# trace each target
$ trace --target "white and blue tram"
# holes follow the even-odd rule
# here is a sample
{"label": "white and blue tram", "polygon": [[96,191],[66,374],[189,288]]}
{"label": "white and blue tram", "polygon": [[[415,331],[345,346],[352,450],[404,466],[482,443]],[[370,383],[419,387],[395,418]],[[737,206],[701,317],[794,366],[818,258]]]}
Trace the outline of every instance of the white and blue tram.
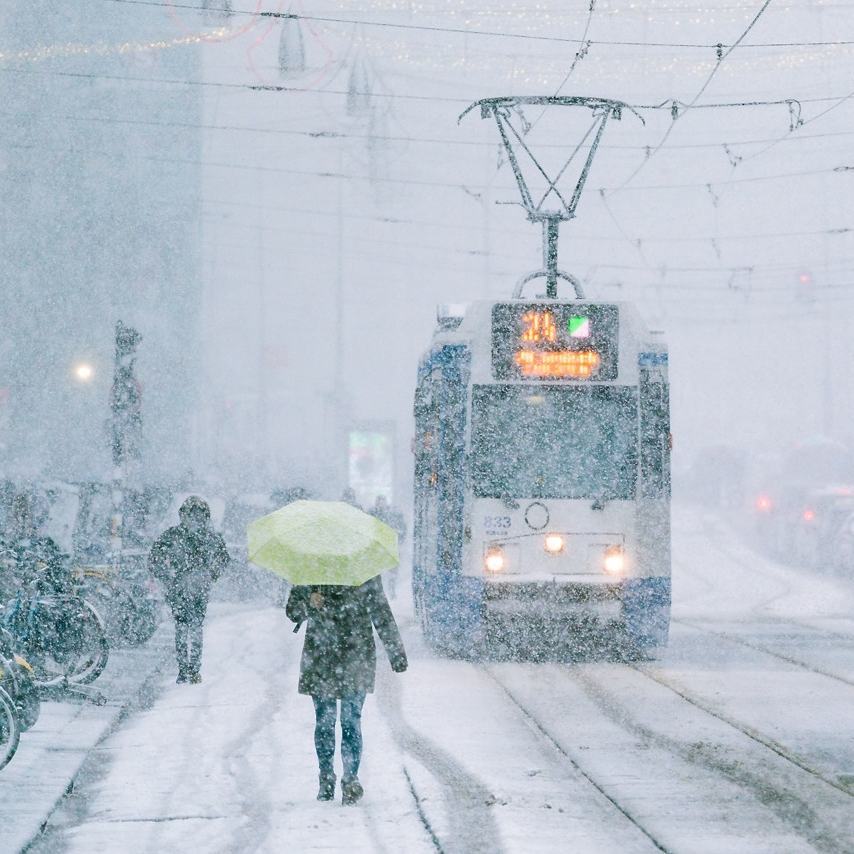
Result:
{"label": "white and blue tram", "polygon": [[670,446],[668,356],[664,342],[646,328],[634,307],[627,303],[516,299],[474,302],[456,317],[440,317],[430,348],[420,362],[416,394],[413,596],[425,636],[434,647],[465,653],[481,651],[492,642],[551,627],[565,640],[601,629],[614,632],[638,650],[666,644],[670,618]]}

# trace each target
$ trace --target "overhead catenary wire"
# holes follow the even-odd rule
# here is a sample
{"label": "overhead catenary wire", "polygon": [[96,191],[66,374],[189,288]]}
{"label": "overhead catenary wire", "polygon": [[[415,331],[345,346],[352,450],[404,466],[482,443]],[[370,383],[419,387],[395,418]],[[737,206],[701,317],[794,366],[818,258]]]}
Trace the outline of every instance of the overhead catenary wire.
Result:
{"label": "overhead catenary wire", "polygon": [[[495,143],[481,140],[372,133],[359,133],[326,129],[311,130],[243,125],[222,125],[194,122],[183,122],[96,115],[40,113],[40,119],[86,122],[90,123],[173,128],[192,130],[234,132],[305,137],[320,140],[337,140],[346,139],[440,145],[445,146],[467,146],[494,149]],[[731,140],[726,142],[686,143],[667,146],[670,150],[717,149],[773,143],[780,141],[795,142],[826,138],[854,136],[854,130],[788,136],[781,140],[770,138]],[[600,143],[599,148],[605,150],[645,151],[647,146],[642,145],[614,144]],[[537,148],[566,149],[565,143],[542,143]],[[0,111],[0,117],[12,118],[17,114]]]}
{"label": "overhead catenary wire", "polygon": [[[339,213],[335,211],[309,208],[260,204],[249,202],[211,198],[202,198],[200,202],[204,205],[229,207],[308,216],[350,219],[373,222],[380,225],[413,226],[458,232],[462,230],[471,231],[483,231],[485,227],[481,224],[466,222],[431,221],[422,219],[390,217],[379,214]],[[778,240],[783,238],[854,235],[854,227],[841,227],[824,230],[814,230],[726,235],[713,235],[644,237],[641,243],[708,243],[714,239],[725,243],[733,241]],[[622,242],[623,238],[599,234],[588,234],[578,233],[574,236],[578,243],[591,242]],[[717,265],[689,268],[694,271],[715,272],[748,269],[744,266]],[[762,264],[752,269],[781,269],[802,270],[803,264]],[[661,269],[662,264],[641,266],[603,264],[598,266],[637,270]],[[491,225],[490,230],[506,234],[521,235],[521,229]],[[854,258],[848,259],[837,259],[836,263],[854,267]],[[668,271],[689,271],[686,267],[665,265]]]}
{"label": "overhead catenary wire", "polygon": [[[327,170],[314,170],[298,169],[262,164],[247,164],[221,161],[199,160],[151,155],[140,155],[139,159],[165,163],[295,175],[328,179],[351,180],[402,185],[460,190],[462,184],[458,182],[392,177]],[[823,175],[848,173],[854,176],[854,166],[842,165],[828,168],[721,180],[714,182],[637,185],[627,188],[634,191],[656,190],[661,191],[680,189],[706,189],[710,186],[717,187]],[[81,157],[99,156],[124,159],[127,155],[113,152],[56,148],[50,149],[40,145],[24,144],[7,144],[6,149],[34,149],[65,153],[79,153]],[[600,188],[607,193],[609,188]],[[507,187],[508,192],[513,188]]]}
{"label": "overhead catenary wire", "polygon": [[[630,289],[674,290],[685,296],[710,292],[738,295],[771,294],[789,294],[802,305],[810,305],[816,296],[831,292],[848,291],[854,297],[854,281],[850,280],[800,286],[796,283],[777,285],[761,285],[763,278],[778,282],[780,272],[797,270],[799,265],[780,265],[769,268],[764,274],[760,269],[747,267],[723,268],[719,269],[688,266],[675,266],[653,271],[662,276],[677,274],[682,278],[687,274],[718,274],[718,279],[673,283],[665,281],[633,281],[616,285]],[[411,250],[433,251],[438,249],[449,254],[477,258],[481,253],[475,250],[452,249],[420,243],[394,241],[367,237],[362,232],[355,232],[348,241],[358,246],[367,245],[392,246],[403,251],[406,257],[400,258],[346,248],[346,254],[358,257],[381,257],[387,263],[411,263]],[[296,239],[298,246],[305,247],[304,237],[326,242],[333,233],[328,232],[241,223],[240,228],[251,230],[257,227],[263,231],[285,235]],[[591,265],[583,280],[589,283],[595,282],[598,269],[609,269],[626,272],[650,272],[650,268],[644,268],[617,264],[597,263]],[[205,241],[216,247],[245,250],[249,244],[230,242],[217,236],[217,231],[206,234]],[[495,258],[512,259],[517,256],[507,253],[491,253]],[[745,274],[746,282],[734,282],[732,276],[739,273]],[[225,223],[224,228],[227,235],[232,234],[235,224]],[[514,275],[511,269],[500,271],[501,275]],[[849,263],[843,273],[850,275],[851,267]]]}
{"label": "overhead catenary wire", "polygon": [[[74,79],[94,79],[120,82],[170,85],[255,91],[261,93],[279,93],[353,95],[352,90],[296,86],[280,84],[256,84],[244,82],[197,80],[162,77],[143,77],[126,75],[8,67],[0,67],[0,73],[12,74],[52,76]],[[842,96],[837,95],[803,98],[788,98],[768,100],[748,100],[713,102],[701,104],[689,103],[669,98],[657,103],[626,103],[627,107],[637,110],[671,110],[674,103],[685,109],[724,109],[757,106],[777,106],[795,104],[834,102],[851,98],[853,94]],[[385,99],[427,102],[449,103],[470,105],[475,100],[474,96],[462,97],[372,91],[368,93],[356,92],[355,95],[366,94]]]}
{"label": "overhead catenary wire", "polygon": [[[336,16],[314,15],[292,12],[258,11],[231,8],[233,15],[269,18],[305,20],[320,23],[330,23],[388,29],[513,39],[547,42],[566,43],[583,46],[588,40],[583,37],[579,38],[511,32],[425,24],[415,24]],[[688,42],[598,39],[589,41],[590,45],[716,50],[720,48],[728,50],[738,45],[738,40],[732,43],[712,42]],[[745,45],[745,49],[783,49],[797,47],[837,47],[854,45],[854,38],[818,41],[756,42]],[[202,7],[178,2],[154,0],[100,0],[104,2],[165,9],[170,8],[196,12],[208,12]]]}
{"label": "overhead catenary wire", "polygon": [[[656,105],[642,105],[648,109],[661,109],[666,108],[666,104],[670,102],[665,102],[665,105],[660,104]],[[744,183],[743,179],[742,181],[722,182],[712,182],[712,186],[718,186],[719,183]],[[772,176],[760,176],[755,179],[746,179],[749,180],[767,180]],[[656,238],[644,238],[644,241],[638,241],[644,243],[648,242],[652,242],[656,240]],[[745,106],[751,104],[758,102],[741,102],[738,106]],[[667,185],[675,188],[678,187],[685,187],[690,185],[681,184],[683,185]],[[702,184],[698,184],[692,185],[698,188],[706,186],[706,182]],[[698,109],[706,105],[695,104],[693,108]],[[342,175],[339,177],[345,177],[357,179],[360,177],[358,176],[346,176]],[[686,240],[696,239],[699,240],[708,239],[706,238],[686,238]],[[826,110],[821,114],[823,114],[834,108],[833,105]],[[327,173],[323,173],[323,177],[333,177]],[[435,98],[427,99],[428,100],[447,100],[445,99]],[[825,101],[833,100],[831,97],[826,99],[814,99],[817,100],[827,100]],[[161,4],[149,3],[148,5],[160,5],[162,6],[166,4]],[[287,88],[285,87],[275,87],[283,91]],[[245,87],[255,89],[262,88],[253,86],[251,87]],[[780,177],[791,177],[791,172],[789,175],[779,176]],[[236,165],[235,168],[244,168],[240,165]],[[801,175],[806,174],[814,174],[812,173],[796,173]],[[150,82],[161,82],[155,79]],[[481,143],[471,142],[473,143],[468,144],[483,144]],[[801,137],[798,138],[806,138],[806,134]],[[311,89],[306,91],[317,91],[312,89]],[[223,164],[213,164],[219,166]],[[638,189],[648,189],[639,187]],[[777,103],[786,103],[784,102],[774,102]],[[317,136],[323,136],[322,133]],[[720,143],[716,143],[715,145],[720,145]],[[194,8],[198,9],[198,7],[189,7]],[[715,105],[707,105],[711,107]],[[729,239],[727,238],[719,238],[722,239]],[[846,98],[851,96],[845,96]],[[638,148],[643,148],[639,146]],[[733,106],[736,106],[734,103]]]}
{"label": "overhead catenary wire", "polygon": [[645,158],[639,165],[616,189],[608,191],[612,194],[628,186],[647,165],[654,156],[663,148],[673,131],[678,120],[686,115],[689,110],[693,108],[710,84],[723,64],[735,48],[739,46],[756,25],[770,4],[772,0],[765,0],[748,25],[737,39],[724,50],[722,44],[718,46],[717,61],[698,91],[689,103],[685,105],[681,114],[674,110],[673,120],[661,139],[647,154]]}

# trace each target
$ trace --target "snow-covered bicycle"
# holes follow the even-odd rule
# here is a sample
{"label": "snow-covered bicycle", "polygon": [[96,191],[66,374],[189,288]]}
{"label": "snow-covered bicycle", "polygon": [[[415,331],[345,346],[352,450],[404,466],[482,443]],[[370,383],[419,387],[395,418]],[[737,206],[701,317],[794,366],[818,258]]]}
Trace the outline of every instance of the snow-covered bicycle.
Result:
{"label": "snow-covered bicycle", "polygon": [[0,769],[4,768],[11,760],[17,749],[20,737],[20,728],[17,714],[14,703],[6,691],[0,688]]}

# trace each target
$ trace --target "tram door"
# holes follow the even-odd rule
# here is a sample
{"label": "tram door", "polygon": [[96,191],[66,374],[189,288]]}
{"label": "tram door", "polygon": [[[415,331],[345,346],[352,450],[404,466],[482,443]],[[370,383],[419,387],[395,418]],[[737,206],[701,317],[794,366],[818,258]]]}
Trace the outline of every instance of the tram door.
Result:
{"label": "tram door", "polygon": [[640,409],[640,438],[641,442],[639,491],[637,507],[638,539],[638,559],[652,585],[643,603],[646,631],[656,637],[658,643],[666,643],[669,622],[670,602],[671,544],[670,499],[671,490],[669,386],[665,363],[641,367],[639,395]]}
{"label": "tram door", "polygon": [[415,405],[416,430],[413,450],[414,455],[413,560],[413,595],[416,606],[420,610],[427,573],[434,573],[436,517],[437,506],[434,496],[438,480],[438,459],[437,448],[438,426],[438,409],[434,379],[429,373],[419,384],[416,392]]}
{"label": "tram door", "polygon": [[670,436],[669,387],[666,377],[657,369],[642,368],[640,374],[641,450],[641,497],[648,498],[665,499],[670,497]]}

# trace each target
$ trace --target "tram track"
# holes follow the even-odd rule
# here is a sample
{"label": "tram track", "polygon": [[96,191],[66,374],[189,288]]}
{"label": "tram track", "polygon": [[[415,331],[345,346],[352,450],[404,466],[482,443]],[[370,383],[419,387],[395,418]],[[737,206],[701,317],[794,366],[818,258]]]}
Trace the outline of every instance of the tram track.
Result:
{"label": "tram track", "polygon": [[[614,690],[586,672],[564,673],[580,684],[587,694],[613,721],[636,735],[692,764],[713,772],[748,791],[797,833],[824,851],[849,852],[851,839],[840,843],[838,829],[829,822],[821,821],[813,804],[824,801],[826,791],[820,787],[829,786],[846,797],[845,806],[853,793],[804,763],[781,746],[752,729],[719,713],[667,681],[647,672],[641,665],[623,664],[629,669],[674,693],[683,701],[750,740],[776,757],[768,766],[760,755],[752,759],[744,751],[734,752],[722,742],[707,741],[685,742],[639,721],[637,714],[626,708]],[[782,775],[773,773],[773,762],[781,759],[794,769],[794,776],[788,784]],[[815,788],[811,804],[796,775],[808,774]]]}
{"label": "tram track", "polygon": [[[822,676],[849,686],[854,687],[854,680],[842,676],[798,658],[771,649],[764,645],[747,640],[732,633],[715,630],[688,620],[676,618],[672,618],[671,622],[700,632],[718,637],[735,644],[767,655],[811,673]],[[800,625],[791,621],[791,625]]]}
{"label": "tram track", "polygon": [[831,779],[796,756],[777,741],[763,735],[757,730],[712,707],[707,703],[699,698],[690,694],[681,686],[676,685],[669,680],[637,664],[626,664],[626,666],[650,680],[676,694],[683,700],[698,709],[741,733],[799,769],[849,797],[854,797],[854,793],[847,787]]}
{"label": "tram track", "polygon": [[[777,588],[772,595],[763,599],[752,607],[750,612],[753,622],[768,623],[768,611],[773,604],[791,595],[794,591],[791,582],[764,565],[765,559],[758,555],[755,562],[720,541],[724,538],[706,517],[701,524],[701,531],[710,546],[726,559],[728,563],[744,569],[746,574],[753,575],[759,574]],[[793,655],[788,655],[755,641],[749,640],[732,633],[715,630],[704,624],[703,618],[688,618],[672,617],[672,623],[722,638],[737,645],[762,653],[817,675],[854,687],[854,680]],[[791,616],[775,616],[770,620],[775,624],[793,626],[848,641],[854,640],[854,635],[822,628]],[[687,574],[687,563],[683,560],[673,561],[680,571]],[[746,624],[751,622],[742,618],[738,622]]]}
{"label": "tram track", "polygon": [[[771,768],[764,768],[762,761],[747,762],[743,754],[734,753],[722,744],[702,741],[683,742],[639,721],[636,715],[625,707],[611,690],[589,674],[561,668],[563,675],[575,682],[609,720],[643,743],[660,749],[681,760],[725,779],[730,783],[749,792],[794,833],[823,851],[846,854],[850,851],[851,838],[840,841],[842,822],[824,821],[813,804],[822,793],[814,792],[811,800],[794,779],[788,782],[775,778]],[[524,717],[529,726],[584,778],[626,819],[660,851],[673,851],[657,832],[652,830],[572,753],[519,695],[488,667],[482,669]],[[789,755],[787,751],[770,746],[760,737],[757,741],[750,732],[680,694],[680,699],[757,743],[764,750],[770,750],[777,760],[783,759],[799,774],[807,773],[818,787],[829,786],[846,797],[845,806],[852,793]],[[646,678],[652,678],[639,667],[625,665]]]}
{"label": "tram track", "polygon": [[579,763],[541,721],[489,667],[480,668],[498,687],[507,698],[517,709],[533,732],[545,742],[583,778],[625,819],[659,851],[668,854],[673,854],[649,829],[645,827],[629,808],[622,804],[586,769]]}

